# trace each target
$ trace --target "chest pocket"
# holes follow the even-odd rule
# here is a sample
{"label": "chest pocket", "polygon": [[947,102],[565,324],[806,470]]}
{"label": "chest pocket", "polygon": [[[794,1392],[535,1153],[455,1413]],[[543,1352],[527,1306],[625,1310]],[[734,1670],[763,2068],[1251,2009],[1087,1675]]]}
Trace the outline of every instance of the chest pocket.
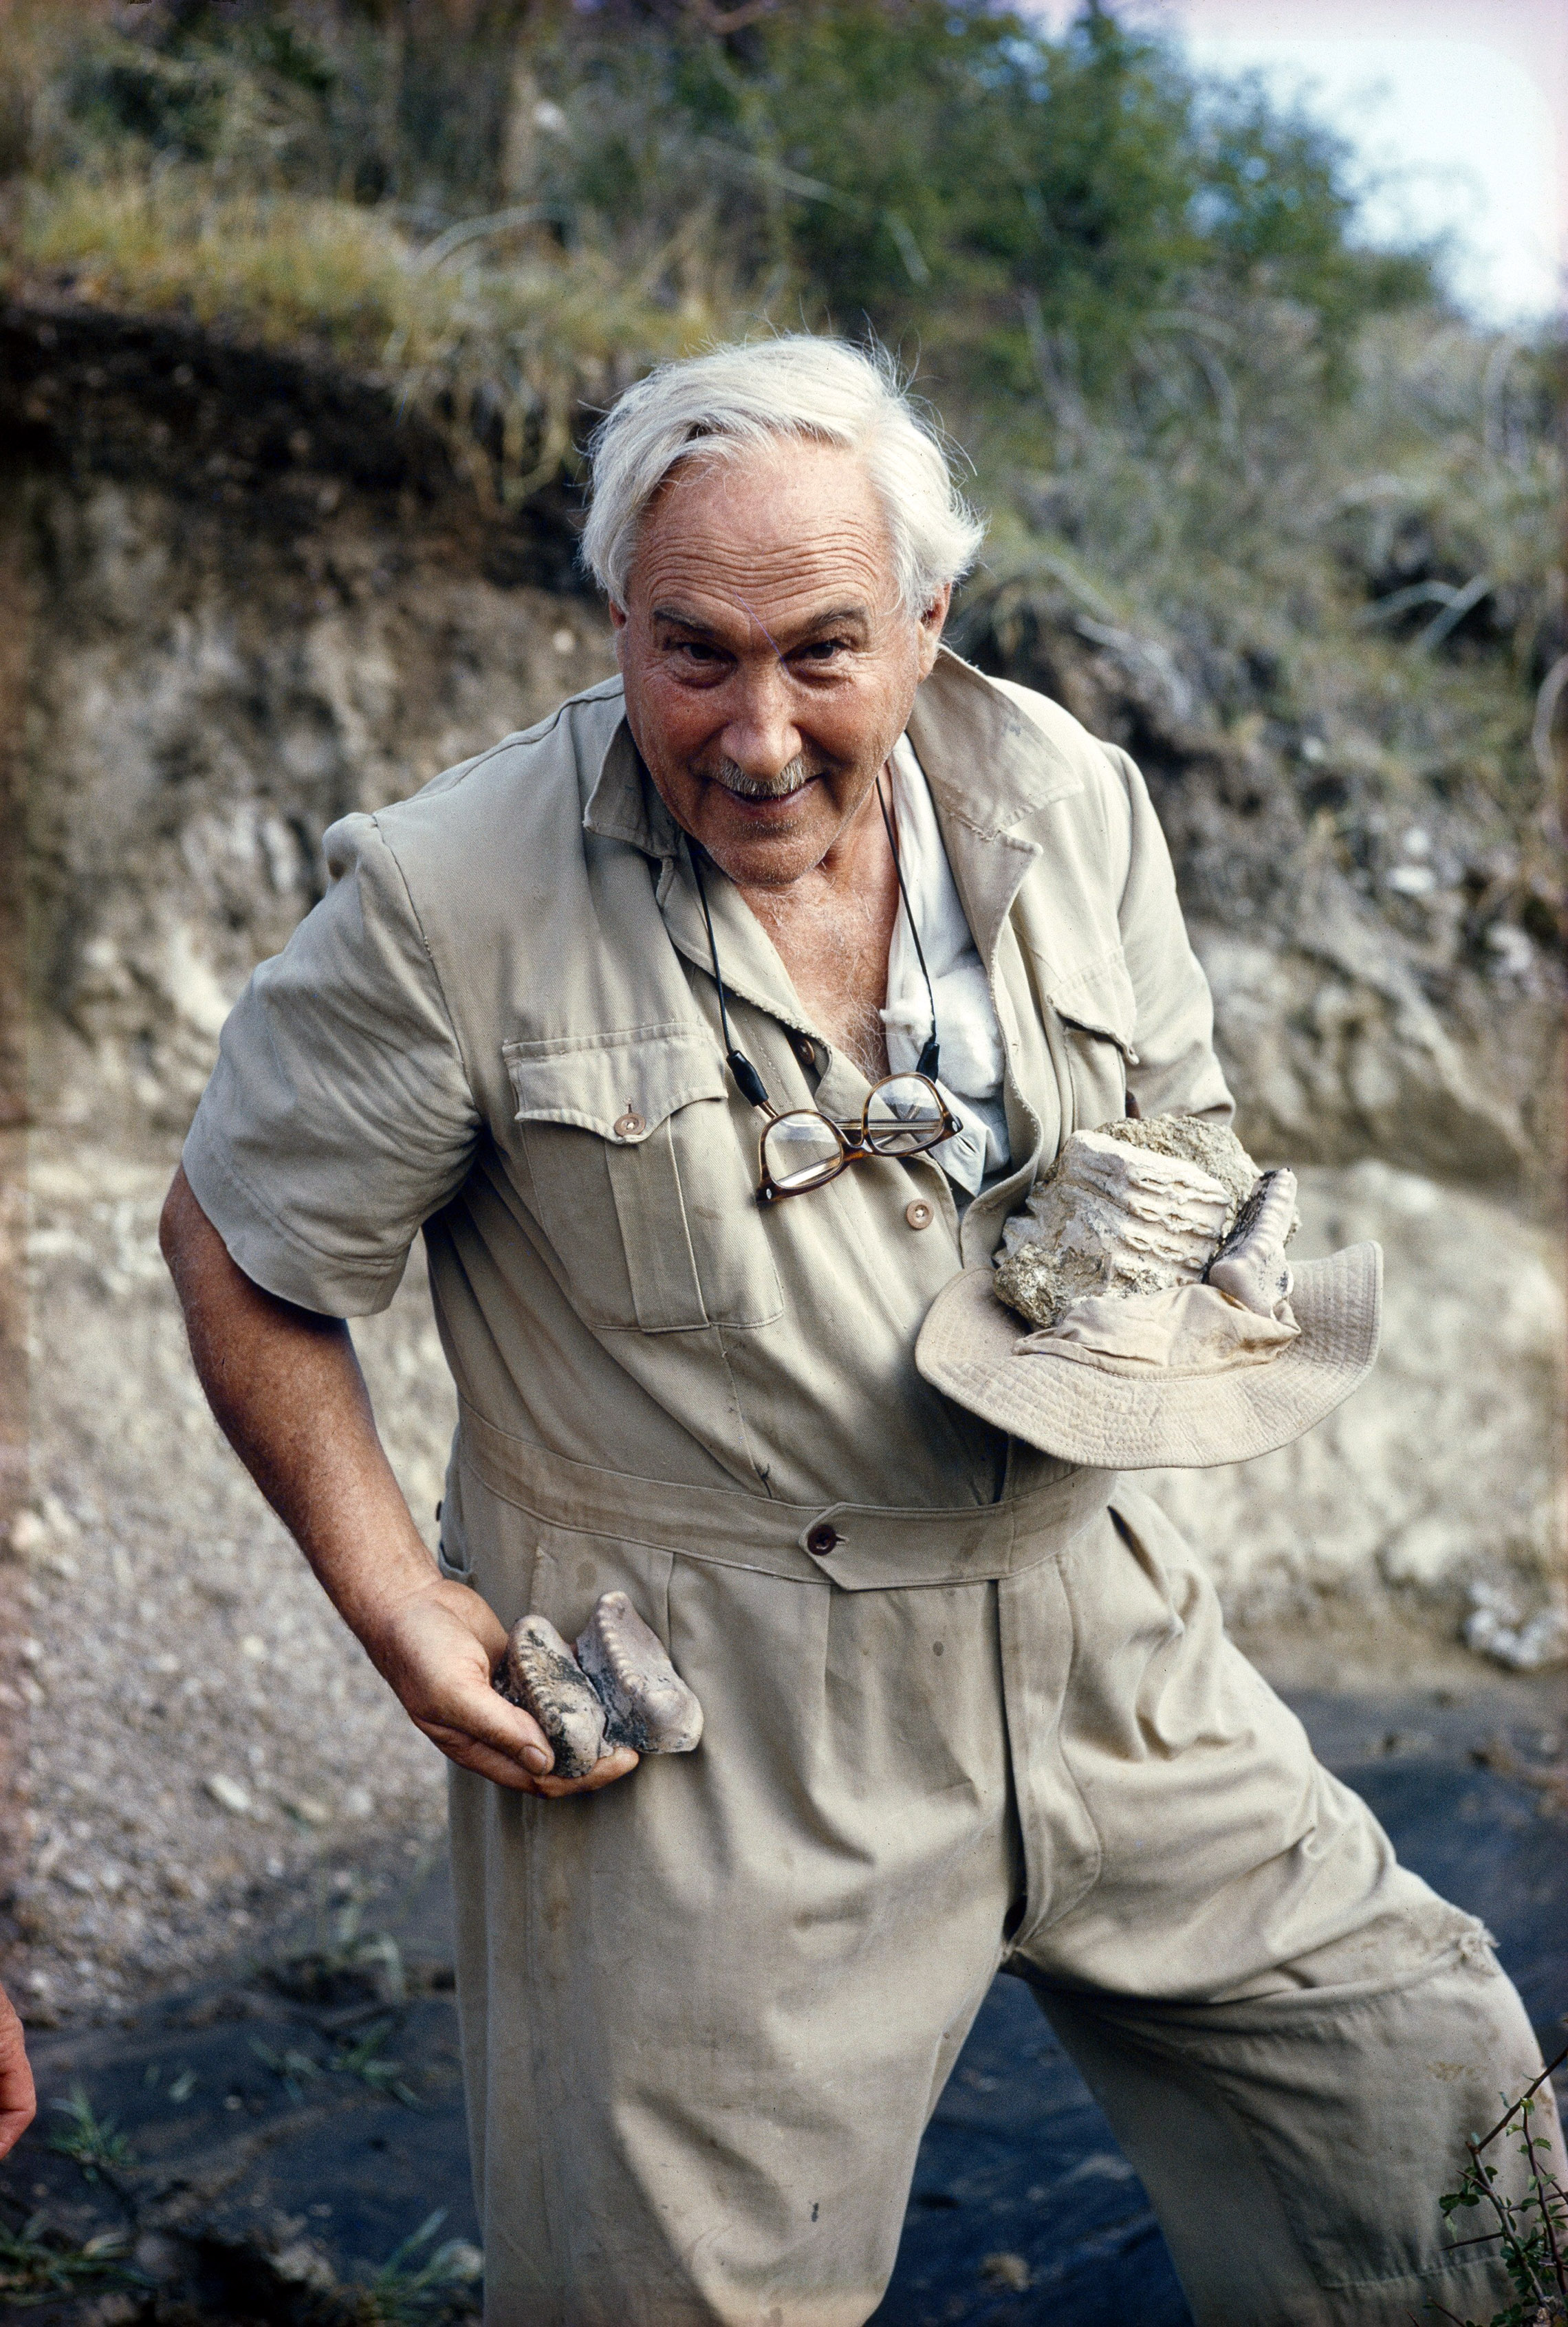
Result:
{"label": "chest pocket", "polygon": [[518,1104],[516,1117],[541,1226],[565,1273],[574,1304],[586,1322],[600,1329],[661,1332],[764,1325],[783,1313],[781,1290],[755,1197],[754,1160],[733,1113],[722,1060],[706,1029],[676,1023],[592,1036],[505,1043],[501,1050]]}
{"label": "chest pocket", "polygon": [[1086,967],[1055,982],[1048,989],[1048,1000],[1061,1023],[1071,1089],[1072,1116],[1063,1131],[1092,1130],[1126,1112],[1126,1070],[1139,1061],[1132,1039],[1136,1022],[1136,996],[1120,948]]}

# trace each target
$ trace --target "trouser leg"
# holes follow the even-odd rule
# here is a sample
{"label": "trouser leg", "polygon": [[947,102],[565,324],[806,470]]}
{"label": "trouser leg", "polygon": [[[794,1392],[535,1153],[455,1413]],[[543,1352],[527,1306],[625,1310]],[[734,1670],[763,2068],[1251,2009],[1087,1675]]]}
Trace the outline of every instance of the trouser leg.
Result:
{"label": "trouser leg", "polygon": [[[1479,1925],[1403,1867],[1365,1804],[1317,1763],[1301,1725],[1226,1639],[1214,1593],[1177,1533],[1143,1495],[1117,1488],[1116,1523],[1085,1537],[1059,1565],[1059,1603],[1070,1621],[1075,1654],[1059,1734],[1048,1743],[1096,1832],[1093,1880],[1065,1905],[1040,1881],[1011,1967],[1031,1979],[1148,2187],[1200,2327],[1403,2327],[1433,2294],[1458,2316],[1489,2318],[1508,2296],[1493,2249],[1451,2256],[1438,2199],[1462,2173],[1465,2135],[1485,2132],[1541,2067],[1529,2023]],[[1023,1836],[1031,1868],[1048,1864],[1050,1821],[1037,1811]],[[1040,1613],[1021,1593],[1014,1630],[1021,1641],[1042,1638]],[[1502,2144],[1495,2161],[1517,2182],[1519,2159]]]}
{"label": "trouser leg", "polygon": [[1018,1868],[991,1587],[853,1593],[679,1562],[631,1547],[543,1532],[526,1597],[571,1638],[601,1591],[622,1586],[656,1623],[705,1707],[705,1741],[694,1755],[651,1760],[604,1792],[557,1803],[524,1799],[459,1771],[452,1788],[459,1992],[490,2327],[862,2327],[891,2275],[923,2125],[994,1975]]}
{"label": "trouser leg", "polygon": [[[1512,2297],[1496,2246],[1452,2251],[1454,2241],[1486,2226],[1474,2211],[1446,2224],[1437,2201],[1460,2182],[1467,2136],[1484,2133],[1539,2070],[1539,2053],[1517,1994],[1482,1947],[1471,1946],[1410,1982],[1385,1988],[1314,1988],[1199,2009],[1036,1989],[1042,2008],[1089,2083],[1150,2195],[1199,2327],[1405,2327],[1433,2298],[1459,2319],[1489,2319]],[[1524,2163],[1507,2137],[1489,2151],[1507,2195],[1525,2195]],[[1549,2105],[1540,2112],[1538,2130],[1556,2121]]]}

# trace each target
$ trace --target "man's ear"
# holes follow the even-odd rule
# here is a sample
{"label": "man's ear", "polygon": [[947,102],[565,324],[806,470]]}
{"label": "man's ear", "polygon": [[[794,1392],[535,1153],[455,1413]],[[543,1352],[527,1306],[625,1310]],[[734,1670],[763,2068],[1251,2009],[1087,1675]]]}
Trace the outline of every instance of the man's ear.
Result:
{"label": "man's ear", "polygon": [[619,631],[624,629],[629,619],[626,610],[611,600],[608,603],[608,610],[613,631]]}
{"label": "man's ear", "polygon": [[922,679],[928,676],[935,664],[943,630],[951,605],[952,584],[945,584],[919,618],[920,636],[920,676]]}

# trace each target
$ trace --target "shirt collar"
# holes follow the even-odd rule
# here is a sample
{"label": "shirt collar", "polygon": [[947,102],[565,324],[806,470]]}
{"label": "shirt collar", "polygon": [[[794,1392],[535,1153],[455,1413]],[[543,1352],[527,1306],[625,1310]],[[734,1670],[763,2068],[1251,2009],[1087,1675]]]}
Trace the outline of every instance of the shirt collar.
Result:
{"label": "shirt collar", "polygon": [[595,690],[590,699],[604,706],[609,732],[583,814],[586,831],[630,845],[657,862],[668,863],[680,855],[681,832],[654,787],[642,762],[624,715],[622,682],[618,678]]}
{"label": "shirt collar", "polygon": [[1001,687],[945,647],[917,696],[906,730],[945,821],[951,819],[982,839],[994,839],[1039,810],[1083,790],[1083,777],[1039,724],[1026,716]]}

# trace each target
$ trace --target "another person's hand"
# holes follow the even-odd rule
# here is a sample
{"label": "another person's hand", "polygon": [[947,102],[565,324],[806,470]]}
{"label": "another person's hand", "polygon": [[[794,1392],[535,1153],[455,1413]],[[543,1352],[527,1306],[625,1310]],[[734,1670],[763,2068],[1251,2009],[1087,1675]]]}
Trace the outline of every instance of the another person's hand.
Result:
{"label": "another person's hand", "polygon": [[433,1577],[427,1586],[410,1593],[378,1618],[373,1635],[360,1634],[372,1659],[416,1725],[454,1762],[510,1789],[552,1799],[600,1790],[636,1767],[639,1756],[626,1747],[606,1755],[587,1776],[573,1780],[551,1777],[552,1750],[536,1721],[495,1692],[490,1678],[506,1648],[507,1632],[487,1603],[471,1589],[445,1578]]}
{"label": "another person's hand", "polygon": [[0,1987],[0,2159],[11,2150],[33,2120],[36,2113],[36,2097],[33,2079],[26,2053],[23,2028],[4,1989]]}

